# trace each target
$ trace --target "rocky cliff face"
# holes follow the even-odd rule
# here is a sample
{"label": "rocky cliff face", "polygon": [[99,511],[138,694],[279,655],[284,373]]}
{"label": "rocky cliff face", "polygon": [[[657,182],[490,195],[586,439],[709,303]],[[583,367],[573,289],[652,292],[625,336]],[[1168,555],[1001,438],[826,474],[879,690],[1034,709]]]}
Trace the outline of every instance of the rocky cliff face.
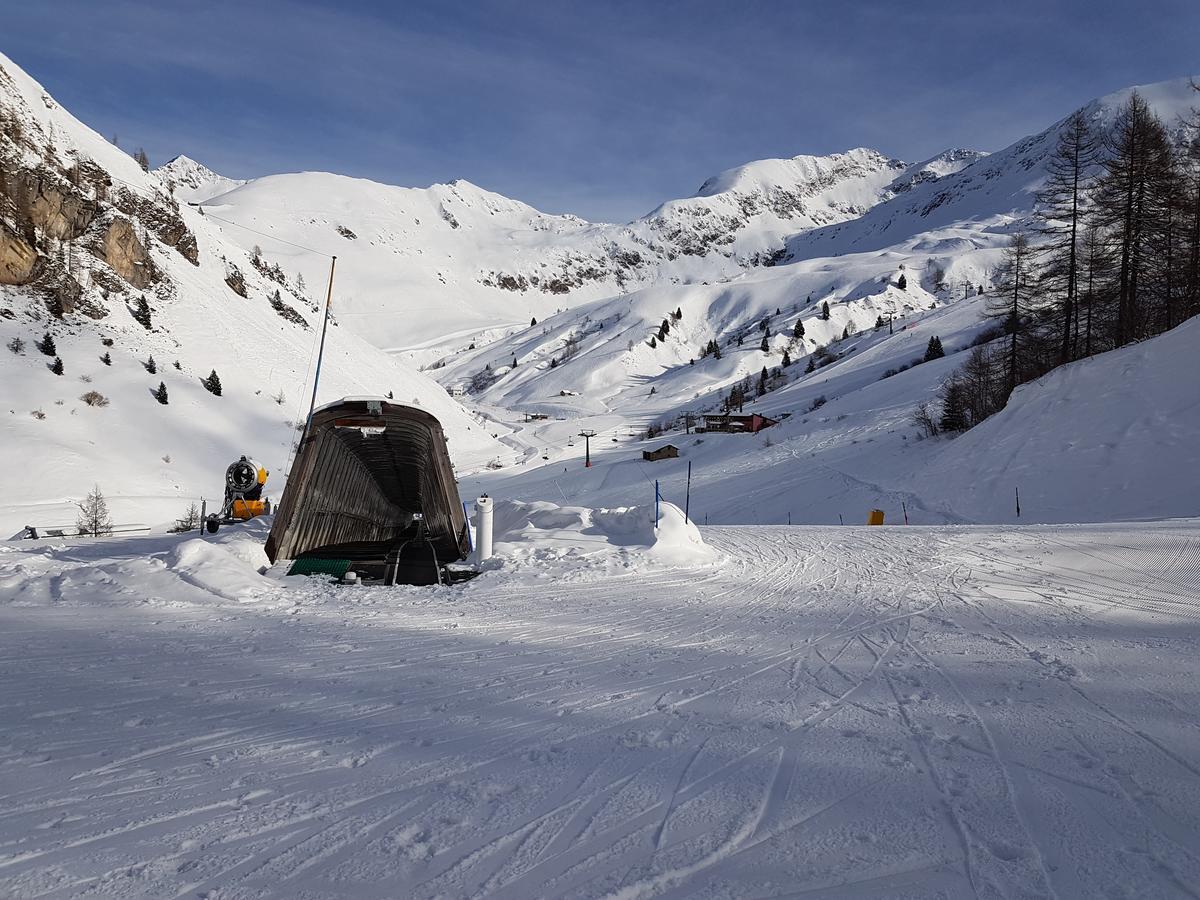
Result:
{"label": "rocky cliff face", "polygon": [[[180,216],[178,204],[165,188],[135,190],[116,179],[80,147],[62,146],[55,138],[53,125],[44,122],[14,81],[0,68],[0,284],[28,286],[43,299],[48,310],[57,317],[79,311],[97,319],[108,314],[108,295],[146,289],[161,278],[147,243],[157,241],[173,249],[194,265],[199,263],[197,240]],[[42,98],[49,110],[54,101]]]}

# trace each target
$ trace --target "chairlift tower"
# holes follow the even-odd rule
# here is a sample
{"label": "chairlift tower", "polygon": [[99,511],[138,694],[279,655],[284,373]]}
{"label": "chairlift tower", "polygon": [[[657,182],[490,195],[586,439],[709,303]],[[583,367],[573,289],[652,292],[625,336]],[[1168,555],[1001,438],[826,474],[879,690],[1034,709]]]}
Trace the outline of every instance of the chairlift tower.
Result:
{"label": "chairlift tower", "polygon": [[597,435],[596,431],[589,429],[585,429],[580,432],[579,435],[585,438],[585,467],[591,467],[590,454],[590,439]]}

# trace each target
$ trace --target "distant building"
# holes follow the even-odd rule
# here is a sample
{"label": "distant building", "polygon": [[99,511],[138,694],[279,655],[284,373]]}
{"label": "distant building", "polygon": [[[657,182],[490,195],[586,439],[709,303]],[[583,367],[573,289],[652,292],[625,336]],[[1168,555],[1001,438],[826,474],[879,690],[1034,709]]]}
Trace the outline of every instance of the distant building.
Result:
{"label": "distant building", "polygon": [[678,458],[679,454],[678,448],[673,445],[668,444],[654,450],[643,451],[643,461],[657,461],[663,459],[674,458]]}
{"label": "distant building", "polygon": [[778,420],[772,419],[756,413],[748,415],[732,415],[712,414],[703,416],[703,430],[707,432],[720,433],[756,433],[765,428],[778,424]]}

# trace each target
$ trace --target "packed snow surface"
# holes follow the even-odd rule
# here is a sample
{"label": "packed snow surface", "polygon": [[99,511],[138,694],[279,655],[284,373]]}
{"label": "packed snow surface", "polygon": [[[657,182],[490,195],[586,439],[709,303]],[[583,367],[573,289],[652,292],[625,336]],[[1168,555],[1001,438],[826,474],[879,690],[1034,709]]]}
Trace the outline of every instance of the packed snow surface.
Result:
{"label": "packed snow surface", "polygon": [[[769,897],[1177,897],[1200,893],[1200,677],[1194,664],[1200,641],[1200,520],[1146,524],[1024,527],[735,527],[700,529],[721,562],[684,568],[650,561],[564,580],[559,561],[511,560],[458,588],[348,588],[261,573],[264,522],[216,535],[0,544],[0,896],[664,898]],[[496,516],[525,522],[526,544],[552,546],[550,532],[586,529],[584,513],[534,506]]]}

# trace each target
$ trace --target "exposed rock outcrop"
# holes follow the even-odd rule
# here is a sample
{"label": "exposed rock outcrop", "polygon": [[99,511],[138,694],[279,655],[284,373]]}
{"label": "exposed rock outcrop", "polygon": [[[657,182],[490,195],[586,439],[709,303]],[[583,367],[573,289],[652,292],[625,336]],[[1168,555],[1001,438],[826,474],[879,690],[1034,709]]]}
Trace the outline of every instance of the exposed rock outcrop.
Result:
{"label": "exposed rock outcrop", "polygon": [[113,218],[103,233],[100,250],[106,263],[123,279],[135,288],[144,289],[155,281],[157,274],[149,254],[138,238],[130,221],[120,216]]}
{"label": "exposed rock outcrop", "polygon": [[35,271],[38,255],[34,247],[15,231],[4,220],[0,219],[0,284],[19,285],[25,284],[31,280]]}
{"label": "exposed rock outcrop", "polygon": [[43,169],[22,169],[15,172],[0,172],[0,192],[9,197],[21,217],[33,225],[45,236],[60,240],[71,240],[81,235],[96,217],[100,206],[64,177]]}

